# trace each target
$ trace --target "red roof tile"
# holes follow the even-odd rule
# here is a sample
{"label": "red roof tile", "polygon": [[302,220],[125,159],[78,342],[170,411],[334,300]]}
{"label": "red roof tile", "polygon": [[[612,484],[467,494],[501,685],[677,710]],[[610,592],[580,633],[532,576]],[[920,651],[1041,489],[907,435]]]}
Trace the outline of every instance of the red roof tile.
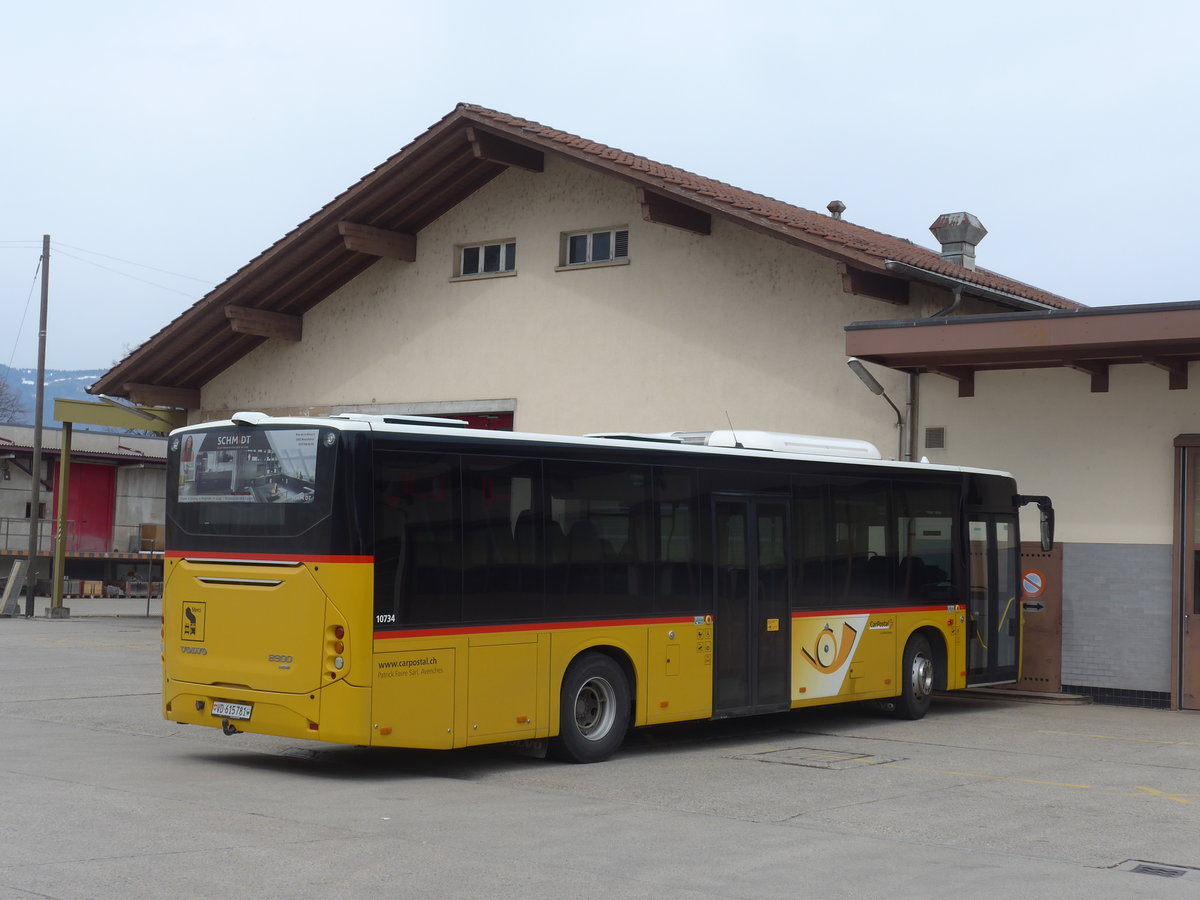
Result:
{"label": "red roof tile", "polygon": [[518,138],[536,136],[539,143],[547,142],[583,152],[635,171],[638,181],[655,180],[675,194],[692,195],[709,206],[721,206],[759,218],[775,230],[843,255],[848,251],[863,262],[878,264],[893,260],[1011,294],[1058,308],[1085,308],[1082,304],[985,269],[969,270],[942,259],[937,252],[906,240],[707,178],[527,120],[476,105],[460,104],[459,108],[494,124]]}

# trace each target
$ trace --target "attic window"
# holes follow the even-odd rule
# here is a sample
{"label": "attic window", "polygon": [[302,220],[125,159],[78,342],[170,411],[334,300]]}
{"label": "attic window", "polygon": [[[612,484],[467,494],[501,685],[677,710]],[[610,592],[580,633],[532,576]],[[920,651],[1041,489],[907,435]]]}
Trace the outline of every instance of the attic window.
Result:
{"label": "attic window", "polygon": [[515,274],[516,245],[514,241],[464,245],[458,248],[455,270],[455,277],[469,277],[485,275]]}
{"label": "attic window", "polygon": [[614,228],[604,230],[564,233],[561,244],[561,267],[572,267],[621,263],[628,263],[628,228]]}

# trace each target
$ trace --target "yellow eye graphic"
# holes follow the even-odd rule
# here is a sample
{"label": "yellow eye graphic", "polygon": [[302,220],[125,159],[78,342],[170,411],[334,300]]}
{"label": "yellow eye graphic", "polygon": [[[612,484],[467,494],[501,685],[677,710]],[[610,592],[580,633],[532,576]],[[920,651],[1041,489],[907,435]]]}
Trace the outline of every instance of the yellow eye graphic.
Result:
{"label": "yellow eye graphic", "polygon": [[819,666],[826,668],[832,666],[836,657],[837,647],[836,637],[827,624],[818,636],[816,644],[816,660]]}
{"label": "yellow eye graphic", "polygon": [[803,654],[818,671],[829,674],[841,668],[848,660],[858,632],[849,623],[843,622],[840,640],[828,623],[817,636],[812,651],[807,647],[802,648]]}

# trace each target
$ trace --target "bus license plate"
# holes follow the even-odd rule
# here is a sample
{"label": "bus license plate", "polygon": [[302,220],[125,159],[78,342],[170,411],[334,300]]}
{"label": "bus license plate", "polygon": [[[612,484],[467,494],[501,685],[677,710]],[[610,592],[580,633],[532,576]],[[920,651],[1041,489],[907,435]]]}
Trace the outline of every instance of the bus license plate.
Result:
{"label": "bus license plate", "polygon": [[211,715],[218,717],[246,721],[251,718],[252,704],[242,704],[223,701],[213,701],[211,708]]}

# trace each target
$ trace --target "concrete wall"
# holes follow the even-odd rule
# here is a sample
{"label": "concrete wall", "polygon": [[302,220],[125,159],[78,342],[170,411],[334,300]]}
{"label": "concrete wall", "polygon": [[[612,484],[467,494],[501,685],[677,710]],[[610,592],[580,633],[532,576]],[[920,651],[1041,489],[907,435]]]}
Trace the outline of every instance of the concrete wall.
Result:
{"label": "concrete wall", "polygon": [[1171,546],[1156,545],[1067,543],[1063,549],[1064,589],[1062,683],[1132,691],[1171,692]]}
{"label": "concrete wall", "polygon": [[[143,468],[125,466],[119,468],[117,473],[113,533],[113,545],[116,550],[123,552],[140,547],[140,526],[144,524],[165,524],[165,497],[166,469],[161,466],[147,466]],[[131,544],[131,540],[137,540],[138,544]]]}
{"label": "concrete wall", "polygon": [[[550,156],[544,174],[510,170],[419,233],[415,263],[382,260],[304,316],[303,342],[269,341],[204,387],[199,420],[217,418],[237,409],[297,410],[453,401],[468,412],[474,400],[516,399],[516,429],[549,432],[700,430],[726,427],[727,414],[735,426],[871,439],[888,456],[896,454],[895,416],[883,400],[869,393],[845,366],[843,326],[853,321],[926,314],[948,303],[948,295],[925,293],[910,308],[844,293],[836,262],[715,218],[710,237],[643,221],[631,185]],[[562,232],[614,227],[629,228],[629,264],[557,272]],[[457,244],[517,240],[517,275],[467,280],[451,279]],[[904,377],[880,370],[879,378],[902,404]]]}
{"label": "concrete wall", "polygon": [[[28,551],[29,539],[29,521],[25,517],[26,507],[30,500],[32,484],[31,478],[16,463],[16,459],[9,459],[8,464],[9,480],[0,479],[0,549]],[[48,514],[53,514],[52,493],[44,490],[40,492],[42,501]],[[42,523],[40,532],[44,541],[49,539],[51,528],[49,523]],[[0,576],[7,575],[9,564],[0,562]],[[29,455],[20,457],[21,464],[28,467],[30,463]],[[43,474],[48,466],[43,461]]]}

